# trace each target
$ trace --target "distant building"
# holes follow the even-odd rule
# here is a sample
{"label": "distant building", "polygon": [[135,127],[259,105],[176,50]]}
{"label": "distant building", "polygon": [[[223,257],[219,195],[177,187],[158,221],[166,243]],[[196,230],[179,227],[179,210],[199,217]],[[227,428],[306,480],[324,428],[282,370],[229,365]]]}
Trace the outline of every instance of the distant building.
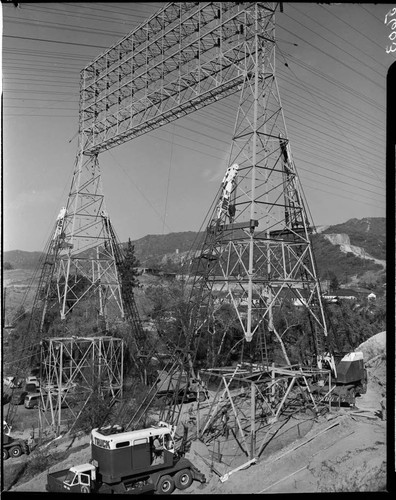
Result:
{"label": "distant building", "polygon": [[359,299],[359,293],[352,289],[339,289],[334,291],[330,294],[323,294],[322,297],[326,302],[331,303],[338,303],[341,301],[345,300],[354,301]]}

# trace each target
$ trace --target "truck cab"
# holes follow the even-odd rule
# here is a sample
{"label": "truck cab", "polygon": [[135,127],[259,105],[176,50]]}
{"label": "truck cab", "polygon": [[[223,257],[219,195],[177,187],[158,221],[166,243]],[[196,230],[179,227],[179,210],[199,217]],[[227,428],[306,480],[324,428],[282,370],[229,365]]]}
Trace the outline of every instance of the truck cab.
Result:
{"label": "truck cab", "polygon": [[71,491],[84,492],[89,492],[94,484],[96,477],[96,471],[95,467],[91,464],[83,464],[72,467],[68,472],[65,478],[64,483],[65,488]]}
{"label": "truck cab", "polygon": [[67,471],[63,470],[55,472],[48,476],[48,480],[47,491],[69,492],[74,493],[88,493],[93,492],[96,488],[96,469],[92,464],[86,463],[85,464],[74,466]]}

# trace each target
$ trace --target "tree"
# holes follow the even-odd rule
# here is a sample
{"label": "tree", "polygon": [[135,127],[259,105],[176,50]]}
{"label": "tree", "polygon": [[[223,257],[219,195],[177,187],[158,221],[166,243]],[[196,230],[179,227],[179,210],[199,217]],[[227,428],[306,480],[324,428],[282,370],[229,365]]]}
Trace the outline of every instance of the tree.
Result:
{"label": "tree", "polygon": [[129,237],[127,247],[125,253],[124,260],[118,265],[118,270],[120,277],[123,295],[124,294],[127,296],[133,292],[133,288],[139,285],[137,277],[138,273],[137,267],[141,264],[138,260],[135,255],[135,249]]}
{"label": "tree", "polygon": [[334,292],[335,291],[339,289],[340,283],[337,277],[334,273],[331,273],[330,288],[330,290]]}

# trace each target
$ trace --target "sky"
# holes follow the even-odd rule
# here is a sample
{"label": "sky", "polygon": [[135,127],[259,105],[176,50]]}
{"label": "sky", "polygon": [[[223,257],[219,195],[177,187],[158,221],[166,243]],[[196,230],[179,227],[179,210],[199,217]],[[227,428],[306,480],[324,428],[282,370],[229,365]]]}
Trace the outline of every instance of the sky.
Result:
{"label": "sky", "polygon": [[[392,30],[383,22],[391,4],[323,4],[286,2],[276,16],[277,60],[276,74],[292,153],[313,224],[317,226],[339,224],[352,218],[385,217],[386,74],[389,67],[395,60],[396,53],[388,52]],[[79,83],[80,70],[163,6],[163,2],[65,2],[31,3],[22,1],[16,6],[12,3],[2,3],[3,149],[2,185],[3,191],[3,250],[43,251],[51,235],[57,215],[67,201],[77,150]],[[237,107],[237,95],[229,97],[170,124],[100,154],[99,158],[106,208],[120,241],[136,240],[146,235],[199,230],[213,201],[225,172]]]}

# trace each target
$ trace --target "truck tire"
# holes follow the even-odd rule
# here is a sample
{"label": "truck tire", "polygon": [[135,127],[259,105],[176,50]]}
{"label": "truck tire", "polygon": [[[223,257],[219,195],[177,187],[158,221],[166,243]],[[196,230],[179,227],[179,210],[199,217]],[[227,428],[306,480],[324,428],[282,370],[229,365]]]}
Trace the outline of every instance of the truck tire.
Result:
{"label": "truck tire", "polygon": [[175,488],[175,484],[173,478],[169,475],[165,475],[160,477],[157,484],[156,489],[156,493],[161,494],[171,494]]}
{"label": "truck tire", "polygon": [[180,490],[183,490],[187,488],[192,484],[193,480],[193,476],[192,472],[188,469],[182,469],[175,474],[174,479],[175,487]]}
{"label": "truck tire", "polygon": [[16,458],[22,455],[22,451],[20,446],[13,446],[9,451],[10,455],[14,458]]}
{"label": "truck tire", "polygon": [[7,460],[9,458],[9,454],[7,449],[3,449],[2,452],[2,458],[3,460]]}

